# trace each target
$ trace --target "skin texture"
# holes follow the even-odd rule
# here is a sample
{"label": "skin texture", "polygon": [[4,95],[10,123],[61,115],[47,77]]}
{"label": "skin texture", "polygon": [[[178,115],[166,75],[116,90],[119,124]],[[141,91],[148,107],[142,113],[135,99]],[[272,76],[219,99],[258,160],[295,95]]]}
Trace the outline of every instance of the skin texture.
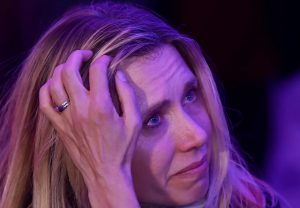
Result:
{"label": "skin texture", "polygon": [[[143,118],[143,124],[134,155],[132,167],[135,189],[139,199],[144,202],[172,205],[184,205],[193,203],[205,196],[208,188],[209,179],[208,168],[207,168],[195,176],[188,175],[184,177],[173,175],[195,161],[199,161],[204,157],[208,157],[208,145],[211,135],[211,126],[208,114],[202,101],[199,87],[197,85],[197,80],[180,55],[172,46],[166,45],[147,57],[133,58],[125,62],[123,66],[129,78],[133,84],[141,108],[141,112],[145,112],[151,106],[163,100],[169,100],[169,103],[161,108],[156,110],[151,114]],[[194,79],[195,83],[184,90],[185,84]],[[208,166],[208,160],[205,165]]]}
{"label": "skin texture", "polygon": [[[191,204],[203,199],[208,189],[209,177],[209,157],[209,143],[211,135],[211,126],[209,118],[201,99],[201,94],[197,86],[196,78],[178,53],[173,47],[166,45],[147,56],[130,59],[121,64],[120,69],[117,73],[116,87],[123,111],[123,115],[119,116],[114,107],[108,90],[107,69],[111,59],[109,56],[102,56],[96,59],[90,66],[90,91],[84,88],[79,72],[82,62],[91,58],[93,52],[81,50],[73,52],[65,63],[56,67],[53,76],[40,88],[40,110],[52,123],[73,162],[81,172],[88,189],[90,202],[93,207],[121,207],[125,205],[129,207],[139,207],[138,201],[149,203],[171,205],[184,205]],[[195,162],[204,159],[204,164],[194,174],[174,175],[180,170]],[[168,104],[146,117],[142,116],[153,103],[168,99]],[[71,105],[61,113],[55,111],[53,106],[63,103],[68,97]],[[184,90],[185,83],[194,80],[195,86]]]}

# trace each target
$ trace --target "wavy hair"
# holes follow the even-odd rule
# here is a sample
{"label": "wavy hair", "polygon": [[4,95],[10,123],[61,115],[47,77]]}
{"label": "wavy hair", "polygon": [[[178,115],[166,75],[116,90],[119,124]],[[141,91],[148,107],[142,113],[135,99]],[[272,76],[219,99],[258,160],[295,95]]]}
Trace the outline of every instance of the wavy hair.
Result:
{"label": "wavy hair", "polygon": [[[104,54],[113,56],[109,71],[109,80],[110,90],[115,107],[119,112],[120,108],[114,84],[114,77],[119,63],[128,58],[146,55],[164,44],[170,44],[177,49],[199,81],[204,100],[213,125],[212,155],[210,165],[210,180],[209,189],[206,198],[206,207],[264,207],[266,203],[266,194],[273,195],[264,184],[252,176],[246,169],[242,159],[232,145],[222,107],[213,77],[197,43],[190,38],[180,33],[166,23],[157,15],[140,7],[127,4],[105,2],[89,6],[82,6],[69,11],[45,33],[32,49],[28,57],[24,62],[18,77],[1,109],[0,144],[1,149],[0,154],[0,206],[5,208],[24,207],[62,208],[69,207],[90,207],[86,187],[79,171],[68,156],[55,130],[49,121],[39,110],[39,88],[52,76],[55,66],[65,62],[70,53],[79,49],[86,49],[94,51],[94,59]],[[88,75],[89,61],[83,65],[80,72],[83,78],[85,87],[89,90]]]}

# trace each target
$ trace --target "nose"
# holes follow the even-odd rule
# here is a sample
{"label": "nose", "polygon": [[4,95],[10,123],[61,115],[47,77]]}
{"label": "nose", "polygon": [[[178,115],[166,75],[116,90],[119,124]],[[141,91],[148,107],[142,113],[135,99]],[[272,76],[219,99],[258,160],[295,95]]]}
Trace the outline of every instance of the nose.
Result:
{"label": "nose", "polygon": [[208,137],[208,131],[205,127],[205,125],[201,125],[200,121],[197,122],[195,118],[195,120],[189,115],[185,114],[184,113],[180,119],[179,118],[180,122],[176,125],[175,132],[176,136],[176,145],[178,150],[184,152],[185,152],[197,149],[201,147],[207,143]]}

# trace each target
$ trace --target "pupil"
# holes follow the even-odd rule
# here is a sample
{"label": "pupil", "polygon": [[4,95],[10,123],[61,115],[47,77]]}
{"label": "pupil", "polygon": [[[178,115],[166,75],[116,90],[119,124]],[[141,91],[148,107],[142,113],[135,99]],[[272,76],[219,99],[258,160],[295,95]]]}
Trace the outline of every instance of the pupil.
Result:
{"label": "pupil", "polygon": [[159,120],[157,115],[150,120],[155,123]]}
{"label": "pupil", "polygon": [[160,120],[160,117],[157,115],[154,116],[150,119],[149,124],[151,126],[158,124]]}
{"label": "pupil", "polygon": [[191,91],[188,96],[187,97],[187,98],[189,101],[193,100],[194,96],[194,95]]}

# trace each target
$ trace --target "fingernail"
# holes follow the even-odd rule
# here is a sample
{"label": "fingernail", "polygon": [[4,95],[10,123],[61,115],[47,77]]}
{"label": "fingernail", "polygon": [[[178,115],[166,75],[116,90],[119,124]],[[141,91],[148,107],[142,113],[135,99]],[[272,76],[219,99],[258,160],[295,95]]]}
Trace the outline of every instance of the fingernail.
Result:
{"label": "fingernail", "polygon": [[127,82],[127,80],[123,72],[119,71],[118,70],[117,75],[118,79],[124,82]]}

